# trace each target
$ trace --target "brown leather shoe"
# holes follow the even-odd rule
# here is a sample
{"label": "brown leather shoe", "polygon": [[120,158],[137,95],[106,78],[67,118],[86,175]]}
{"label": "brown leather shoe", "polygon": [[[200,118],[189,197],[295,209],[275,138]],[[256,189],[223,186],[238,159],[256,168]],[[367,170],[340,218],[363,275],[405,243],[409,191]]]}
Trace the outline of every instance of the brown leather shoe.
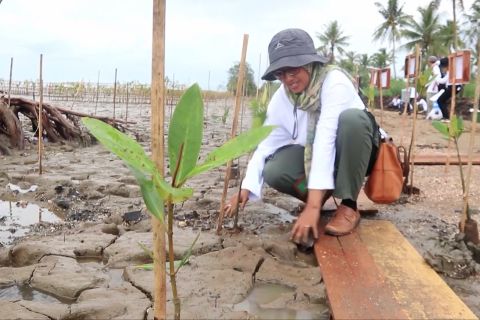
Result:
{"label": "brown leather shoe", "polygon": [[325,233],[335,236],[340,236],[348,234],[352,232],[356,228],[360,221],[360,213],[356,210],[341,204],[336,211],[334,215],[325,227]]}

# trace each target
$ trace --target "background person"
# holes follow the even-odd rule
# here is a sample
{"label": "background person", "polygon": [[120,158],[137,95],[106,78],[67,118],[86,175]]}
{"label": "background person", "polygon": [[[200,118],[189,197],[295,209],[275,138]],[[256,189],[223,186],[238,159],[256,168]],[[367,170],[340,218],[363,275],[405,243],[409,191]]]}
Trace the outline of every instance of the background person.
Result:
{"label": "background person", "polygon": [[[453,87],[449,80],[449,70],[448,72],[449,64],[448,57],[443,57],[440,61],[441,78],[438,82],[438,90],[444,89],[445,91],[440,96],[437,101],[443,116],[442,120],[449,121],[450,118],[449,105],[452,95],[452,91]],[[455,85],[456,93],[458,93],[462,90],[463,86],[461,85]]]}
{"label": "background person", "polygon": [[426,100],[428,109],[427,112],[428,113],[432,110],[433,102],[431,99],[439,90],[438,88],[439,80],[442,78],[441,73],[439,65],[440,63],[436,56],[430,56],[428,59],[428,65],[431,70],[431,75],[428,82],[426,86],[427,88],[426,92],[427,98]]}
{"label": "background person", "polygon": [[[276,125],[275,129],[257,148],[248,164],[239,197],[239,204],[242,209],[249,199],[261,199],[261,189],[264,181],[276,190],[293,196],[306,202],[305,206],[294,226],[291,233],[292,240],[298,243],[307,243],[308,236],[318,237],[318,225],[321,208],[330,195],[343,200],[325,229],[326,233],[333,235],[343,235],[352,232],[361,220],[356,201],[366,175],[373,163],[379,141],[378,128],[374,120],[370,117],[349,76],[338,68],[325,65],[327,59],[318,55],[315,49],[312,38],[304,31],[299,29],[287,29],[275,34],[268,47],[270,65],[261,78],[268,81],[280,80],[282,84],[272,97],[268,107],[265,125]],[[230,216],[237,205],[238,198],[236,193],[225,207],[226,216]]]}

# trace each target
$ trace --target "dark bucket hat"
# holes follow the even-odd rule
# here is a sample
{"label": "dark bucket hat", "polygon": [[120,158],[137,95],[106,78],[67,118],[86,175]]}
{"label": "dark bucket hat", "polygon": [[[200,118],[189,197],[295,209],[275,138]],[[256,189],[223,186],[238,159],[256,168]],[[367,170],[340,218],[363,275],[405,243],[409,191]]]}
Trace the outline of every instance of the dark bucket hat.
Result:
{"label": "dark bucket hat", "polygon": [[328,58],[318,55],[312,39],[306,31],[299,29],[286,29],[274,35],[268,47],[270,65],[267,69],[262,77],[263,80],[271,81],[275,80],[273,72],[282,68],[289,67],[298,67],[306,65],[313,62],[317,62],[324,63],[328,62]]}

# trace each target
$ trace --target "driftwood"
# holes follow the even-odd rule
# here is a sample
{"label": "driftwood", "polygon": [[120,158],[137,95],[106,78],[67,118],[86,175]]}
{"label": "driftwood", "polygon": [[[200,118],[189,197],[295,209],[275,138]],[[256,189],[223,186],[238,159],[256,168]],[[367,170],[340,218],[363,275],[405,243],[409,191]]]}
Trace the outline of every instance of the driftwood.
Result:
{"label": "driftwood", "polygon": [[[120,119],[113,119],[108,117],[96,116],[91,115],[53,106],[47,103],[42,103],[42,121],[43,137],[54,143],[63,140],[85,142],[90,140],[89,136],[80,128],[79,121],[79,117],[89,117],[98,119],[107,123],[125,132],[123,125],[128,123]],[[39,106],[38,102],[29,99],[12,97],[10,100],[10,108],[8,108],[6,99],[2,96],[0,99],[0,135],[7,135],[11,148],[23,149],[25,137],[19,115],[20,113],[30,120],[33,132],[36,132],[38,128],[38,120]],[[8,153],[8,148],[0,142],[0,153]],[[34,135],[38,136],[38,132]]]}

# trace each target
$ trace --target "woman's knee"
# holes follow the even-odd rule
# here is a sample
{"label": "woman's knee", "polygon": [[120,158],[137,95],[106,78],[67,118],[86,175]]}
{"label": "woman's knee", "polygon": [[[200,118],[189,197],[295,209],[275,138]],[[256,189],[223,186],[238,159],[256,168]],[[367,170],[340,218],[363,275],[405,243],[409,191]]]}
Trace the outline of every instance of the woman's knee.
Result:
{"label": "woman's knee", "polygon": [[350,138],[367,133],[367,134],[372,132],[370,120],[366,114],[364,110],[356,109],[347,109],[341,113],[339,117],[338,130],[339,134],[344,134]]}

